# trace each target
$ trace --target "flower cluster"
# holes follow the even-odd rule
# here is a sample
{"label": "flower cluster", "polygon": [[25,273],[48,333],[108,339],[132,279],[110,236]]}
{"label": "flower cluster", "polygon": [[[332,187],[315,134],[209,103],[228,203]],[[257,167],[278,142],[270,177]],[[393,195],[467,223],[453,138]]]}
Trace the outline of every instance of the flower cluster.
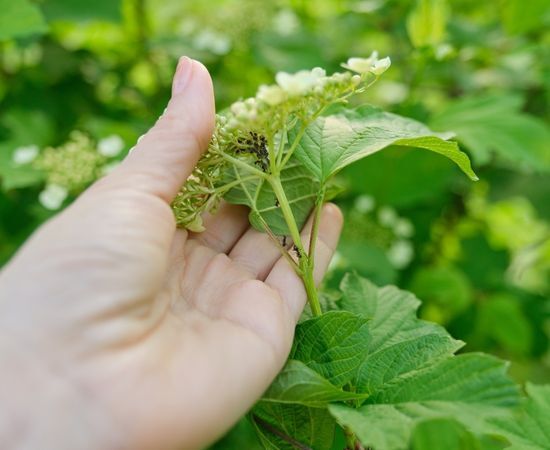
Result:
{"label": "flower cluster", "polygon": [[342,65],[347,71],[327,75],[324,69],[317,67],[311,70],[302,70],[295,73],[278,72],[275,77],[276,84],[260,86],[255,96],[235,103],[223,114],[218,116],[216,129],[208,150],[199,163],[196,170],[182,188],[173,204],[178,225],[197,231],[202,229],[201,214],[214,208],[223,194],[228,190],[224,188],[224,167],[236,159],[266,173],[279,172],[286,161],[285,156],[290,150],[291,144],[287,142],[287,136],[295,127],[305,127],[323,113],[328,106],[346,102],[350,96],[362,92],[374,82],[390,65],[389,58],[379,59],[374,51],[369,58],[350,58],[347,63]]}
{"label": "flower cluster", "polygon": [[113,159],[124,149],[125,144],[121,137],[116,135],[109,136],[96,143],[87,135],[78,131],[72,131],[68,142],[58,147],[47,147],[41,151],[37,146],[26,146],[15,149],[12,159],[15,165],[29,165],[45,174],[46,184],[45,188],[39,195],[39,201],[46,209],[55,210],[59,209],[69,194],[78,194],[94,181],[109,171],[115,163]]}

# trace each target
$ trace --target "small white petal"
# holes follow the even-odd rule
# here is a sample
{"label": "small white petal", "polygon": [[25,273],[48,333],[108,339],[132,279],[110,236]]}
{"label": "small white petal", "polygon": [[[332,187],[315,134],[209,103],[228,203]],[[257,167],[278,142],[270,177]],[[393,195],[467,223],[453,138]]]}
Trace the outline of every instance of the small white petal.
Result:
{"label": "small white petal", "polygon": [[98,152],[104,156],[109,157],[113,157],[119,154],[123,150],[124,146],[124,141],[120,136],[116,135],[112,135],[100,140],[98,143]]}
{"label": "small white petal", "polygon": [[28,146],[20,147],[14,151],[12,159],[16,165],[22,165],[27,164],[31,162],[38,156],[39,152],[39,147],[35,145]]}
{"label": "small white petal", "polygon": [[379,60],[374,63],[372,67],[371,72],[375,74],[376,75],[380,75],[386,71],[390,66],[391,65],[391,61],[389,57],[385,57],[385,58]]}
{"label": "small white petal", "polygon": [[67,189],[61,186],[53,184],[49,184],[39,195],[39,201],[43,207],[49,210],[55,210],[59,209],[68,195]]}

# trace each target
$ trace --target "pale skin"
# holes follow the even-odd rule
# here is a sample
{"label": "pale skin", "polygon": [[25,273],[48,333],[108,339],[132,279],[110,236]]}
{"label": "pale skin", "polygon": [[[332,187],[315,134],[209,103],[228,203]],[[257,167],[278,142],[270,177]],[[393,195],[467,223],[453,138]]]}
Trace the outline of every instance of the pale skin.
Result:
{"label": "pale skin", "polygon": [[[284,364],[292,343],[294,328],[307,299],[302,282],[268,237],[250,228],[244,207],[223,204],[218,213],[205,218],[206,231],[198,235],[177,229],[169,204],[209,142],[214,122],[214,100],[210,76],[202,64],[184,57],[179,61],[167,110],[119,167],[91,187],[67,209],[40,228],[0,273],[0,443],[11,449],[104,449],[200,449],[218,439],[254,404]],[[316,281],[320,281],[336,246],[342,223],[341,212],[333,205],[324,206],[316,249]],[[303,242],[308,242],[309,227],[305,225]]]}

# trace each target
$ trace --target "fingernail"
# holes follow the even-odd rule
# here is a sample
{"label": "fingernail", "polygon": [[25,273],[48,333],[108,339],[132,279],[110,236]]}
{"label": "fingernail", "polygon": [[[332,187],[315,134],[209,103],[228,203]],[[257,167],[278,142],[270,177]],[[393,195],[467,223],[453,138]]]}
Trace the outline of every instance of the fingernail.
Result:
{"label": "fingernail", "polygon": [[175,95],[181,94],[185,89],[190,77],[193,62],[189,57],[184,56],[179,60],[173,82],[172,94]]}

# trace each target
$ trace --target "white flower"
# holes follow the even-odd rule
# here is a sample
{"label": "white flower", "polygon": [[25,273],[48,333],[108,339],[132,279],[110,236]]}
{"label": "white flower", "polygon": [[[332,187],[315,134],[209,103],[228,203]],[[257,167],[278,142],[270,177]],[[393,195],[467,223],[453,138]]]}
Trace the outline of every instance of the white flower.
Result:
{"label": "white flower", "polygon": [[375,205],[375,199],[371,196],[365,194],[356,198],[354,204],[355,209],[360,212],[365,214],[373,210],[373,209]]}
{"label": "white flower", "polygon": [[219,33],[215,31],[206,29],[198,33],[195,37],[193,41],[193,45],[200,50],[205,50],[218,55],[223,55],[228,53],[231,49],[231,41],[229,37],[223,34]]}
{"label": "white flower", "polygon": [[98,143],[98,152],[102,155],[108,157],[113,157],[119,154],[123,149],[125,144],[123,140],[120,136],[116,135],[112,135],[102,139]]}
{"label": "white flower", "polygon": [[378,59],[378,51],[373,51],[369,58],[361,58],[355,57],[349,58],[345,64],[342,64],[342,67],[354,72],[361,74],[365,73],[370,72],[374,64]]}
{"label": "white flower", "polygon": [[278,85],[290,96],[298,96],[306,94],[311,91],[322,78],[325,77],[326,73],[322,68],[314,68],[312,71],[304,70],[298,72],[294,74],[290,74],[285,72],[278,72],[275,77]]}
{"label": "white flower", "polygon": [[371,72],[375,74],[376,75],[380,75],[386,71],[390,66],[391,65],[391,61],[389,57],[385,57],[385,58],[375,61],[372,67]]}
{"label": "white flower", "polygon": [[277,105],[283,102],[285,98],[285,92],[279,86],[275,85],[267,86],[269,85],[261,85],[258,91],[257,95],[257,99],[271,106]]}
{"label": "white flower", "polygon": [[289,9],[283,9],[274,17],[273,24],[275,31],[282,35],[289,35],[296,31],[300,27],[300,22],[298,17],[293,10]]}
{"label": "white flower", "polygon": [[410,237],[414,234],[414,229],[413,225],[410,220],[403,218],[399,218],[394,225],[393,229],[396,235],[400,237]]}
{"label": "white flower", "polygon": [[39,195],[39,201],[43,207],[49,210],[56,210],[60,208],[63,202],[67,198],[68,194],[67,189],[61,186],[53,184],[49,184]]}
{"label": "white flower", "polygon": [[399,269],[406,267],[411,261],[414,255],[414,249],[412,245],[409,241],[400,240],[393,243],[393,244],[387,252],[387,256],[393,266]]}
{"label": "white flower", "polygon": [[17,165],[22,165],[27,164],[31,162],[38,156],[39,152],[39,147],[35,145],[31,145],[29,146],[25,146],[17,148],[14,152],[12,158],[13,162]]}

